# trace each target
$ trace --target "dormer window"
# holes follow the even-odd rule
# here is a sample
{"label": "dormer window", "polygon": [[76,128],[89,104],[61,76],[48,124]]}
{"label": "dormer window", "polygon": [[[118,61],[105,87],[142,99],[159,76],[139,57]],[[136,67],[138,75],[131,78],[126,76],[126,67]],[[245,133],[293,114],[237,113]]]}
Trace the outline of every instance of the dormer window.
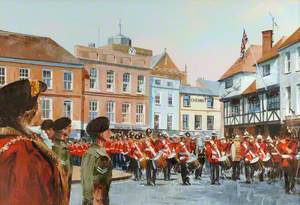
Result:
{"label": "dormer window", "polygon": [[228,78],[225,82],[225,89],[231,88],[233,85],[233,80],[231,77],[229,80]]}
{"label": "dormer window", "polygon": [[270,75],[270,64],[267,64],[263,66],[263,77]]}

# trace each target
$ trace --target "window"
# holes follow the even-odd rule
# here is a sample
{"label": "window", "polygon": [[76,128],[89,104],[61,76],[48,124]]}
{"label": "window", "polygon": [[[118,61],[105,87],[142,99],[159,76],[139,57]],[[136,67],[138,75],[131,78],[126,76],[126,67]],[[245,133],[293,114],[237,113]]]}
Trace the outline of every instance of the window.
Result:
{"label": "window", "polygon": [[238,99],[236,99],[232,101],[231,104],[231,115],[234,116],[239,115],[240,113],[240,100]]}
{"label": "window", "polygon": [[29,69],[25,68],[21,68],[19,71],[19,76],[20,80],[28,79],[29,77]]}
{"label": "window", "polygon": [[96,68],[91,68],[90,71],[90,89],[97,89],[98,87],[98,72]]}
{"label": "window", "polygon": [[136,107],[136,123],[141,124],[145,123],[144,122],[144,105],[142,104],[137,104]]}
{"label": "window", "polygon": [[53,78],[52,71],[50,70],[43,70],[42,73],[42,79],[45,84],[46,84],[48,89],[51,89],[52,87],[52,76]]}
{"label": "window", "polygon": [[114,124],[115,120],[115,102],[111,101],[107,102],[107,116],[111,123],[112,121]]}
{"label": "window", "polygon": [[260,102],[258,97],[256,96],[254,97],[252,97],[248,98],[248,112],[251,113],[255,113],[260,111]]}
{"label": "window", "polygon": [[122,122],[126,122],[124,123],[130,122],[130,104],[128,103],[123,103],[122,106]]}
{"label": "window", "polygon": [[123,76],[123,92],[129,92],[130,90],[130,74],[128,73],[124,73]]}
{"label": "window", "polygon": [[184,97],[183,95],[183,107],[190,107],[190,96],[189,95],[185,95]]}
{"label": "window", "polygon": [[114,71],[107,71],[107,90],[110,91],[114,91],[114,86],[115,88],[114,83],[114,75],[115,77]]}
{"label": "window", "polygon": [[139,75],[138,78],[137,93],[144,93],[145,89],[145,83],[144,76]]}
{"label": "window", "polygon": [[6,71],[4,67],[0,67],[0,86],[7,84],[6,83]]}
{"label": "window", "polygon": [[160,128],[160,113],[154,113],[154,129],[156,130]]}
{"label": "window", "polygon": [[290,52],[286,52],[288,53],[285,53],[285,72],[287,73],[291,72],[291,67],[290,56]]}
{"label": "window", "polygon": [[267,64],[262,66],[263,70],[263,77],[270,75],[270,64]]}
{"label": "window", "polygon": [[195,119],[194,126],[195,130],[201,130],[202,128],[202,116],[200,115],[195,115]]}
{"label": "window", "polygon": [[90,121],[98,117],[98,108],[99,110],[98,105],[98,101],[89,101],[89,121]]}
{"label": "window", "polygon": [[52,99],[50,98],[42,98],[42,119],[52,119]]}
{"label": "window", "polygon": [[189,116],[187,114],[183,114],[182,116],[183,118],[182,123],[183,121],[183,128],[184,130],[188,130],[189,128]]}
{"label": "window", "polygon": [[67,90],[72,90],[73,83],[72,80],[72,72],[64,72],[64,89]]}
{"label": "window", "polygon": [[158,91],[155,95],[155,105],[160,105],[161,101],[160,94]]}
{"label": "window", "polygon": [[161,80],[157,79],[155,81],[155,85],[160,86],[161,84]]}
{"label": "window", "polygon": [[167,84],[168,87],[173,87],[173,82],[168,81]]}
{"label": "window", "polygon": [[207,108],[213,108],[214,104],[214,98],[210,96],[208,97],[207,98]]}
{"label": "window", "polygon": [[294,70],[299,71],[300,69],[300,47],[298,47],[297,50],[296,56],[296,60],[297,64],[296,65],[296,69]]}
{"label": "window", "polygon": [[231,88],[233,85],[233,80],[231,77],[229,80],[228,78],[225,82],[225,89]]}
{"label": "window", "polygon": [[73,111],[72,101],[68,100],[66,100],[66,102],[65,100],[63,104],[64,106],[64,116],[69,118],[72,119]]}
{"label": "window", "polygon": [[286,110],[287,108],[286,113],[289,114],[291,113],[291,108],[292,110],[291,105],[291,87],[287,87],[286,90],[286,99],[287,105]]}
{"label": "window", "polygon": [[214,128],[214,116],[207,116],[207,129],[209,130],[213,130]]}
{"label": "window", "polygon": [[168,114],[167,117],[167,130],[172,130],[173,128],[173,114]]}
{"label": "window", "polygon": [[269,110],[280,109],[280,97],[278,93],[270,95],[267,96],[267,109]]}
{"label": "window", "polygon": [[168,95],[168,106],[173,106],[173,95],[174,94],[170,93]]}

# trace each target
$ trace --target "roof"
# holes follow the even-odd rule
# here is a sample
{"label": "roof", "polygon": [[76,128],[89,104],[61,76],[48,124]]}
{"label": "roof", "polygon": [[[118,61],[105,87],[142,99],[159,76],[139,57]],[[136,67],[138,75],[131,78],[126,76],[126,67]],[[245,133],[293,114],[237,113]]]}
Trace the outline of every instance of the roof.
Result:
{"label": "roof", "polygon": [[156,56],[155,55],[152,59],[151,65],[152,69],[152,75],[166,76],[172,78],[179,79],[183,79],[184,72],[180,71],[167,52],[165,52],[160,55]]}
{"label": "roof", "polygon": [[220,81],[230,77],[238,73],[245,72],[255,73],[256,72],[256,68],[254,65],[256,60],[257,61],[261,56],[262,50],[262,46],[260,45],[252,45],[246,50],[244,58],[238,58],[232,66],[223,74],[219,80]]}
{"label": "roof", "polygon": [[281,49],[288,46],[300,41],[300,26],[293,34],[289,36],[283,44],[279,46],[279,49]]}
{"label": "roof", "polygon": [[250,94],[256,92],[256,80],[254,80],[249,87],[245,90],[244,91],[242,94],[245,95]]}
{"label": "roof", "polygon": [[202,79],[198,79],[197,82],[202,85],[197,87],[199,87],[206,88],[210,90],[213,95],[219,95],[219,93],[220,83],[218,81],[206,80]]}
{"label": "roof", "polygon": [[284,43],[287,38],[286,37],[282,37],[270,50],[264,53],[262,53],[262,57],[256,62],[258,63],[262,63],[273,58],[277,57],[279,55],[278,50],[279,47]]}
{"label": "roof", "polygon": [[0,57],[11,58],[23,59],[41,61],[53,62],[71,64],[81,64],[79,60],[77,59],[70,53],[50,38],[38,36],[16,33],[5,31],[0,30]]}
{"label": "roof", "polygon": [[218,92],[216,95],[216,92],[213,91],[208,88],[197,87],[187,86],[180,86],[180,93],[188,94],[201,95],[218,96]]}

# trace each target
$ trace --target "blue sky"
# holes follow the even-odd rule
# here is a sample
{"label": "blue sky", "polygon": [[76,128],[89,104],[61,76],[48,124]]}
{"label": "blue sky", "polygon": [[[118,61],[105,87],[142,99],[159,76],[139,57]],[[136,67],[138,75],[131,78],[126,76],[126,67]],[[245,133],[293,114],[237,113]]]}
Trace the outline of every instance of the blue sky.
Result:
{"label": "blue sky", "polygon": [[[198,77],[203,77],[207,79],[216,80],[226,71],[239,55],[243,27],[247,31],[250,44],[261,44],[261,31],[271,29],[271,19],[268,12],[273,13],[280,28],[275,28],[275,42],[281,35],[289,35],[300,26],[300,0],[253,0],[249,1],[235,0],[127,0],[105,0],[101,1],[69,0],[57,0],[47,1],[29,0],[25,1],[9,0],[0,0],[0,29],[17,32],[51,37],[68,50],[73,53],[74,45],[79,44],[86,45],[90,42],[95,42],[97,46],[106,44],[109,37],[118,33],[118,20],[122,19],[122,33],[132,38],[134,46],[150,49],[156,54],[161,53],[165,47],[179,68],[184,70],[184,65],[187,64],[189,77],[189,82],[193,84]],[[100,41],[97,35],[100,27]]]}

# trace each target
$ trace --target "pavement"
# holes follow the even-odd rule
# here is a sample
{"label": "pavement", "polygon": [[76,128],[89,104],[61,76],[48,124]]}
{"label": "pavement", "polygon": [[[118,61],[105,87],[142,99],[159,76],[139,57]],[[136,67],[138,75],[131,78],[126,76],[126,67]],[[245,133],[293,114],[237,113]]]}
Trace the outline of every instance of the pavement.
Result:
{"label": "pavement", "polygon": [[[297,194],[290,195],[285,194],[283,187],[283,181],[270,184],[266,182],[259,182],[257,181],[252,184],[245,184],[243,180],[235,182],[230,180],[221,180],[221,185],[210,185],[210,180],[207,174],[200,180],[191,179],[192,185],[190,186],[183,186],[181,183],[180,174],[172,175],[172,181],[162,181],[162,175],[160,174],[157,181],[157,185],[153,187],[145,185],[145,180],[140,182],[134,181],[130,179],[120,181],[116,181],[112,183],[110,191],[110,205],[257,205],[255,204],[264,205],[300,205],[300,188],[297,184],[296,190]],[[71,205],[81,205],[81,194],[82,190],[80,184],[72,184],[71,201]]]}
{"label": "pavement", "polygon": [[[127,179],[131,178],[132,176],[131,174],[123,171],[117,170],[114,169],[112,173],[112,181],[124,180]],[[73,166],[72,185],[73,184],[80,183],[80,169],[82,169],[78,166]]]}

